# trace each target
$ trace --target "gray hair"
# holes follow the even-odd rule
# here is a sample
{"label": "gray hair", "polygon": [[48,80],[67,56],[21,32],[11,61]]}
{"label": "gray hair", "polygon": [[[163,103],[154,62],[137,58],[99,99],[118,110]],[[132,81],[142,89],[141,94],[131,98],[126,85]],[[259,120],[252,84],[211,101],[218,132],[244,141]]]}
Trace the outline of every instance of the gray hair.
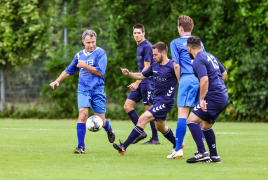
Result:
{"label": "gray hair", "polygon": [[97,39],[97,35],[95,31],[93,30],[87,29],[83,32],[82,36],[82,40],[85,40],[85,36],[88,35],[91,37],[95,36]]}

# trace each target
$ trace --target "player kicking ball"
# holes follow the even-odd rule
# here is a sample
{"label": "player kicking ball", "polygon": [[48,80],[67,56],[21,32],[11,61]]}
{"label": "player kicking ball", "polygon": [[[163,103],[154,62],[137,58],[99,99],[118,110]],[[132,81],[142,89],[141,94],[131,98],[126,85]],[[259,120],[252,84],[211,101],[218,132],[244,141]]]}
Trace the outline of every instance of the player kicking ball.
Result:
{"label": "player kicking ball", "polygon": [[171,110],[174,104],[175,100],[175,94],[177,83],[177,78],[174,69],[173,62],[169,60],[167,56],[168,48],[166,44],[162,42],[159,42],[152,46],[153,56],[154,60],[158,63],[153,63],[148,69],[142,72],[138,73],[132,73],[127,69],[121,68],[123,74],[128,76],[134,79],[142,80],[148,77],[153,76],[155,83],[155,90],[154,105],[148,110],[140,116],[137,124],[132,131],[129,136],[127,140],[123,143],[118,144],[114,143],[113,146],[117,151],[118,149],[119,154],[124,155],[126,150],[130,144],[140,139],[144,138],[144,129],[147,123],[155,120],[155,125],[157,130],[161,132],[173,145],[174,149],[176,144],[174,135],[172,131],[166,124],[166,117],[167,113]]}
{"label": "player kicking ball", "polygon": [[59,86],[59,83],[65,79],[70,75],[72,75],[79,71],[79,75],[77,97],[78,102],[79,116],[77,126],[78,147],[74,151],[74,153],[81,154],[85,154],[85,145],[84,140],[86,132],[86,123],[88,116],[88,111],[90,107],[92,107],[95,115],[99,116],[103,122],[103,128],[107,133],[109,142],[113,143],[115,139],[115,135],[111,126],[109,122],[105,117],[105,113],[106,95],[104,91],[104,77],[107,64],[107,57],[105,51],[101,48],[96,46],[96,42],[97,34],[92,30],[85,30],[82,35],[82,41],[85,47],[85,49],[77,53],[74,58],[72,62],[61,74],[55,81],[49,85],[54,89],[55,86]]}
{"label": "player kicking ball", "polygon": [[[190,36],[187,41],[187,49],[191,58],[194,59],[193,63],[193,67],[194,73],[198,78],[200,82],[200,97],[199,101],[193,109],[189,116],[187,120],[187,124],[194,140],[195,140],[198,150],[194,157],[187,160],[187,163],[206,162],[210,162],[221,163],[221,160],[217,153],[216,146],[216,139],[212,127],[220,113],[225,109],[228,103],[228,96],[227,89],[225,85],[224,80],[227,75],[227,73],[221,63],[212,55],[206,52],[202,51],[201,41],[199,37],[195,36]],[[202,130],[210,151],[210,155],[206,152],[202,138],[202,137]],[[198,124],[201,124],[201,130]]]}

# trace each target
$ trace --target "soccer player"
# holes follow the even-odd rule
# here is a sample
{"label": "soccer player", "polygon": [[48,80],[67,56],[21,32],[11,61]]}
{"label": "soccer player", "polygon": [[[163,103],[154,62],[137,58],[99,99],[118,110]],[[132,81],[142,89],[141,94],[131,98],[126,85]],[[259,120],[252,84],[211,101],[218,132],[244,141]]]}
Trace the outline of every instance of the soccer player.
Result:
{"label": "soccer player", "polygon": [[[197,78],[195,77],[193,73],[192,60],[189,56],[187,49],[187,40],[191,35],[192,30],[194,26],[193,20],[188,16],[183,15],[179,17],[177,24],[178,24],[178,32],[181,37],[174,40],[170,43],[171,52],[172,60],[174,64],[175,72],[178,78],[179,86],[177,96],[178,118],[177,122],[176,135],[176,146],[174,150],[171,154],[166,157],[170,159],[178,157],[183,157],[183,153],[182,149],[184,137],[186,133],[187,128],[186,121],[189,114],[190,107],[194,107],[198,100],[199,87],[199,83]],[[205,51],[205,50],[202,43],[202,50]]]}
{"label": "soccer player", "polygon": [[127,140],[123,143],[118,144],[114,143],[113,146],[117,151],[118,149],[119,154],[124,155],[127,148],[133,141],[138,140],[143,138],[144,134],[144,129],[147,123],[155,120],[156,129],[162,133],[173,145],[174,148],[175,144],[175,139],[174,135],[172,131],[166,124],[166,117],[167,113],[171,110],[174,104],[175,100],[175,92],[177,84],[177,78],[174,69],[172,61],[169,60],[167,56],[168,48],[166,44],[162,42],[159,42],[152,46],[153,52],[153,58],[158,63],[153,63],[148,69],[142,72],[138,73],[132,73],[127,69],[121,69],[123,74],[135,79],[143,80],[147,77],[153,76],[155,83],[155,90],[154,105],[140,116],[137,124],[129,136]]}
{"label": "soccer player", "polygon": [[[154,81],[152,77],[149,77],[143,80],[137,80],[133,83],[128,86],[129,87],[131,91],[128,96],[128,97],[124,105],[124,108],[127,113],[134,124],[136,127],[139,117],[137,113],[134,108],[134,105],[142,99],[145,107],[145,111],[147,111],[153,104],[154,88]],[[154,63],[152,52],[152,45],[149,41],[145,39],[145,29],[143,25],[141,24],[135,24],[133,27],[133,35],[136,42],[138,46],[137,47],[137,58],[138,62],[139,72],[142,72],[146,70],[153,63]],[[152,137],[149,141],[144,143],[145,144],[160,144],[160,143],[155,125],[153,121],[150,122],[152,133]],[[144,139],[145,137],[146,139],[147,135],[144,131]],[[132,142],[137,144],[137,141]]]}
{"label": "soccer player", "polygon": [[59,83],[65,79],[70,75],[72,75],[79,71],[78,87],[77,96],[78,103],[79,115],[77,126],[78,147],[74,151],[74,153],[85,153],[85,145],[84,141],[86,130],[86,126],[85,124],[88,117],[88,111],[90,107],[92,107],[95,115],[99,116],[103,122],[103,128],[107,133],[109,142],[113,143],[115,139],[115,135],[111,126],[109,122],[105,117],[105,113],[106,95],[104,91],[104,77],[107,64],[107,59],[106,52],[101,48],[96,46],[96,42],[97,34],[92,30],[86,30],[82,33],[82,41],[85,47],[85,49],[77,53],[74,58],[72,62],[61,74],[55,81],[49,85],[54,89],[55,86],[59,86]]}
{"label": "soccer player", "polygon": [[[212,162],[221,163],[221,160],[217,153],[216,146],[216,142],[215,135],[212,129],[212,127],[220,113],[225,109],[228,103],[228,96],[227,89],[225,85],[224,80],[227,75],[227,73],[222,65],[217,58],[210,54],[202,51],[202,47],[201,42],[199,37],[193,36],[188,38],[187,43],[187,47],[190,57],[194,59],[193,64],[193,69],[195,74],[198,78],[200,82],[200,100],[192,110],[187,120],[187,124],[196,143],[198,150],[194,157],[187,160],[188,163],[203,162]],[[208,146],[210,151],[210,157],[207,152],[206,152],[202,138],[202,131],[205,137]],[[202,130],[199,128],[198,124],[201,124]]]}

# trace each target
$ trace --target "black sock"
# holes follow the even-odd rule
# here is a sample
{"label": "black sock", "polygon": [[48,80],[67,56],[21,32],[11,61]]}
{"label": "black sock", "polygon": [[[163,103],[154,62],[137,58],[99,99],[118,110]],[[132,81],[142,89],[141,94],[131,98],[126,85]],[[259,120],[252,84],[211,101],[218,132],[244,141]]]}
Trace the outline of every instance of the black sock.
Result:
{"label": "black sock", "polygon": [[158,133],[155,127],[155,125],[154,121],[152,121],[150,122],[152,133],[152,140],[158,141],[159,140],[158,137]]}
{"label": "black sock", "polygon": [[210,156],[218,156],[216,148],[216,140],[214,132],[211,128],[209,129],[203,130],[203,133],[205,137],[207,144],[209,148],[210,154]]}
{"label": "black sock", "polygon": [[126,150],[127,148],[131,143],[132,145],[132,143],[139,135],[143,133],[144,130],[140,127],[139,126],[135,126],[131,133],[130,134],[128,138],[123,144]]}
{"label": "black sock", "polygon": [[202,138],[203,137],[202,132],[198,124],[196,123],[189,123],[188,125],[189,129],[191,132],[192,136],[195,141],[199,152],[202,153],[206,152]]}
{"label": "black sock", "polygon": [[128,112],[128,114],[134,125],[136,126],[136,125],[138,121],[139,117],[136,111],[135,110],[131,110],[133,111]]}
{"label": "black sock", "polygon": [[177,147],[176,146],[175,136],[174,135],[171,129],[169,128],[167,132],[162,134],[166,137],[164,138],[166,138],[173,144],[173,148]]}

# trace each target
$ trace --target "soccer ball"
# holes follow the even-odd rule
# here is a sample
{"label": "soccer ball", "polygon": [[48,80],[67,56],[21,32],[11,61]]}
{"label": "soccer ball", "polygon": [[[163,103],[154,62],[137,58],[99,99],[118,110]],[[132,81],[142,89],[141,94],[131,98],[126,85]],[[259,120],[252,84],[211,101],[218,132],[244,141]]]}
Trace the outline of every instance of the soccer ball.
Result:
{"label": "soccer ball", "polygon": [[90,117],[89,117],[86,122],[86,126],[89,131],[95,132],[99,131],[102,127],[103,126],[103,122],[101,118],[98,116],[94,115]]}

